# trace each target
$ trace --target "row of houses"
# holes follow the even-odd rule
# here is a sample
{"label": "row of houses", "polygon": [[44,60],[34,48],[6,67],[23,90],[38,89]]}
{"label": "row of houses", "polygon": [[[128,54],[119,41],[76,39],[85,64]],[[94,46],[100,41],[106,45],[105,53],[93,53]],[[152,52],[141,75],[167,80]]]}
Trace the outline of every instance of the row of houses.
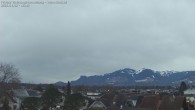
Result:
{"label": "row of houses", "polygon": [[[143,93],[135,92],[135,90],[131,90],[131,92],[128,92],[123,90],[109,92],[103,92],[105,93],[97,92],[91,92],[83,93],[83,95],[85,99],[85,105],[79,109],[82,110],[92,110],[97,108],[101,110],[194,110],[195,106],[195,89],[189,89],[185,91],[184,92],[184,96],[180,96],[172,94],[170,91],[157,92],[155,92],[155,90],[145,90],[145,93]],[[4,103],[5,99],[9,101],[9,107],[13,110],[17,110],[21,109],[22,101],[26,98],[32,97],[41,98],[41,92],[36,90],[28,89],[15,89],[7,92],[0,90],[0,108],[2,108]],[[61,103],[56,106],[57,110],[60,110],[61,106],[65,103]],[[59,90],[63,93],[65,91]],[[64,100],[66,100],[65,97]]]}
{"label": "row of houses", "polygon": [[91,104],[88,109],[93,108],[99,108],[107,110],[195,110],[195,89],[191,88],[184,91],[184,96],[179,96],[181,95],[174,93],[177,91],[175,90],[154,90],[156,89],[148,90],[123,90],[118,90],[121,92],[115,93],[109,93],[109,92],[105,94],[97,93],[87,93],[86,96],[94,100]]}
{"label": "row of houses", "polygon": [[186,102],[186,98],[184,96],[160,95],[130,95],[118,93],[119,94],[112,93],[108,93],[101,96],[102,97],[95,99],[89,107],[89,109],[96,108],[98,108],[104,110],[188,110],[188,106]]}

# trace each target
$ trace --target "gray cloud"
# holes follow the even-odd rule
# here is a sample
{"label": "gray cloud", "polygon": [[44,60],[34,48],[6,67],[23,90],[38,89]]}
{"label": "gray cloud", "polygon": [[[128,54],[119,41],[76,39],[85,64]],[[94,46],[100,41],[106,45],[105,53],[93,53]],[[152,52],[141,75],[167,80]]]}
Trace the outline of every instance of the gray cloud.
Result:
{"label": "gray cloud", "polygon": [[194,70],[195,64],[194,62],[195,58],[194,39],[195,31],[192,30],[195,28],[194,1],[190,0],[186,1],[182,0],[166,0],[162,1],[158,0],[151,0],[147,1],[143,0],[126,0],[122,1],[104,0],[98,0],[94,1],[88,0],[68,0],[68,5],[33,5],[29,8],[1,8],[0,13],[0,62],[10,62],[16,65],[20,71],[24,82],[33,82],[37,83],[42,82],[49,82],[74,80],[81,75],[86,75],[101,74],[114,71],[126,67],[138,69],[145,68],[150,68],[156,70]]}

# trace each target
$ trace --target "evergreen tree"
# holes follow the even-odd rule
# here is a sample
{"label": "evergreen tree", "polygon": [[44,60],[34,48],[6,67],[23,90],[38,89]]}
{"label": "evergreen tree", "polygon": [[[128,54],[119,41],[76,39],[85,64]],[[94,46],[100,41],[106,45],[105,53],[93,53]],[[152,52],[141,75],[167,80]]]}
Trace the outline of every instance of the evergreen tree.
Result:
{"label": "evergreen tree", "polygon": [[62,110],[79,110],[80,108],[81,107],[85,105],[84,96],[83,98],[82,94],[76,93],[78,94],[74,94],[66,95],[64,105],[64,109]]}
{"label": "evergreen tree", "polygon": [[187,86],[185,82],[183,80],[180,85],[179,90],[180,95],[182,95],[183,97],[184,93],[184,92],[187,88]]}
{"label": "evergreen tree", "polygon": [[56,102],[57,102],[61,94],[60,93],[57,88],[52,85],[50,85],[43,94],[42,96],[43,104],[45,109],[49,109],[50,107],[54,106]]}
{"label": "evergreen tree", "polygon": [[67,87],[67,95],[70,95],[71,93],[71,86],[69,81],[68,80]]}

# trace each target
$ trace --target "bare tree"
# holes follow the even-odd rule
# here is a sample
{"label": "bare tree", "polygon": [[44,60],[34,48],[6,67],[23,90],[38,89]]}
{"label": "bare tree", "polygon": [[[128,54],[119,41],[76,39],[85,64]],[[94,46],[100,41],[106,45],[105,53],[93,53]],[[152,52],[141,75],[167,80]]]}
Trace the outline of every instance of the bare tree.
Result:
{"label": "bare tree", "polygon": [[0,85],[5,87],[9,85],[19,83],[20,81],[20,73],[19,75],[18,70],[14,65],[6,63],[0,63]]}

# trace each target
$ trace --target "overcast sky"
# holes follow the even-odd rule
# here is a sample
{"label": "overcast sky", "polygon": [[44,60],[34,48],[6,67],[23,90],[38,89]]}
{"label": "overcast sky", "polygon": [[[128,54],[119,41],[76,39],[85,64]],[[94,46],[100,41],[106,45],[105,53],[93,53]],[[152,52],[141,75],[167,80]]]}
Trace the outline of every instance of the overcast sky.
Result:
{"label": "overcast sky", "polygon": [[0,7],[0,62],[12,63],[19,69],[23,82],[40,83],[50,83],[60,81],[76,80],[81,75],[96,75],[112,72],[119,69],[128,68],[136,69],[149,68],[155,70],[173,70],[178,71],[191,70],[195,70],[195,1],[193,0],[67,0],[67,4],[55,5],[32,5],[26,8],[19,7],[17,8],[8,8]]}

